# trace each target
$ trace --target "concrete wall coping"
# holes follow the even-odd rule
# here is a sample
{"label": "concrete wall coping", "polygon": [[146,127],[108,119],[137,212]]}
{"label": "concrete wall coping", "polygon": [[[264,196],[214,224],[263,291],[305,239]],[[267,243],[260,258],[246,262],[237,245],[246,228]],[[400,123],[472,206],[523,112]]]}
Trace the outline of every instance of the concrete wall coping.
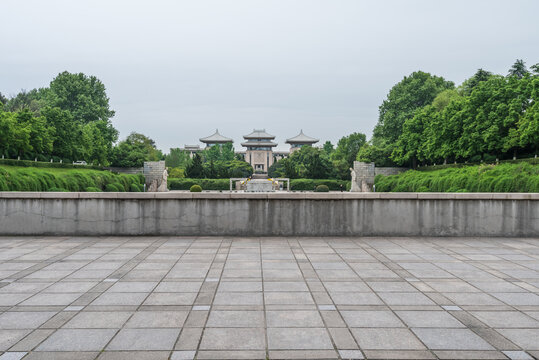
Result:
{"label": "concrete wall coping", "polygon": [[357,193],[343,192],[315,193],[311,192],[269,193],[246,193],[224,192],[204,192],[200,193],[180,192],[152,193],[107,192],[0,192],[0,198],[25,199],[124,199],[128,200],[171,199],[183,200],[188,199],[213,199],[217,200],[228,199],[248,199],[259,200],[263,199],[270,200],[274,199],[297,200],[343,200],[366,199],[383,199],[390,200],[407,199],[430,200],[451,200],[455,199],[462,200],[539,200],[539,193],[421,193]]}

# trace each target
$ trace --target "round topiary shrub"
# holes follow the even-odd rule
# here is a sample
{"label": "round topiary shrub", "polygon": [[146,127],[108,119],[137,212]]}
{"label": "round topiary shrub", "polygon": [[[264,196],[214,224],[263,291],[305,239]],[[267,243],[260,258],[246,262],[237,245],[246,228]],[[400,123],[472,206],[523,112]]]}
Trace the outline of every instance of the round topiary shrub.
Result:
{"label": "round topiary shrub", "polygon": [[107,184],[105,187],[105,192],[117,192],[119,191],[117,187],[113,184]]}
{"label": "round topiary shrub", "polygon": [[326,185],[322,185],[324,184],[316,186],[315,191],[316,192],[329,192],[329,187]]}
{"label": "round topiary shrub", "polygon": [[98,188],[94,187],[88,187],[84,190],[87,192],[102,192],[102,190]]}
{"label": "round topiary shrub", "polygon": [[195,184],[190,187],[190,192],[202,192],[202,187],[199,185]]}

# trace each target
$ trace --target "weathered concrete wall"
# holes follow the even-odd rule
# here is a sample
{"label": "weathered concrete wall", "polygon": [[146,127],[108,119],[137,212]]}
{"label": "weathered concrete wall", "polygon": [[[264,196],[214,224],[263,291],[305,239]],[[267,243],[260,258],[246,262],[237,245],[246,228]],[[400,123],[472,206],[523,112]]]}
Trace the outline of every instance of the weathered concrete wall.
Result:
{"label": "weathered concrete wall", "polygon": [[22,193],[0,192],[0,235],[202,235],[281,236],[532,236],[539,236],[539,194],[465,194],[403,193],[254,193],[250,194],[242,193]]}

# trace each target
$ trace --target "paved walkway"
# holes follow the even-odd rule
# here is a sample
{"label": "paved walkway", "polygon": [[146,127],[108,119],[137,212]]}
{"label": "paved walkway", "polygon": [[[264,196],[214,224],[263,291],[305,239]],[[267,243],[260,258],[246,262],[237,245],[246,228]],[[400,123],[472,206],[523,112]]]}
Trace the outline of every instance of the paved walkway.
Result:
{"label": "paved walkway", "polygon": [[50,237],[46,238],[0,238],[0,359],[208,359],[316,359],[442,358],[530,359],[539,355],[539,239],[378,238],[328,239],[284,238],[98,238]]}

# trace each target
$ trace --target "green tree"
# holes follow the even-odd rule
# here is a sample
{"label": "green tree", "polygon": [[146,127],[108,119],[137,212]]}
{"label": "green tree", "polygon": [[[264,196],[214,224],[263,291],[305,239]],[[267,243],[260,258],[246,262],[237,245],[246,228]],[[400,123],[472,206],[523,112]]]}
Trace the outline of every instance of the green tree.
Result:
{"label": "green tree", "polygon": [[186,177],[191,178],[203,178],[204,176],[204,170],[201,156],[197,153],[196,153],[193,158],[191,162],[187,167],[185,171],[185,173]]}
{"label": "green tree", "polygon": [[445,90],[454,88],[454,83],[443,78],[426,73],[421,71],[417,71],[406,77],[389,91],[387,98],[382,104],[379,109],[379,117],[378,122],[374,129],[373,134],[372,146],[377,147],[377,152],[381,152],[385,154],[389,157],[403,129],[404,122],[414,116],[416,111],[427,105],[430,105],[437,95],[441,92]]}
{"label": "green tree", "polygon": [[165,160],[167,168],[168,167],[178,167],[184,169],[185,169],[190,160],[190,157],[188,152],[179,148],[171,148],[169,154],[165,156]]}
{"label": "green tree", "polygon": [[521,59],[517,59],[515,63],[513,64],[508,73],[508,76],[513,77],[522,78],[529,73],[525,65],[525,62]]}
{"label": "green tree", "polygon": [[120,142],[112,151],[112,160],[111,162],[113,166],[124,167],[141,167],[145,161],[156,161],[164,159],[161,151],[157,149],[153,140],[143,134],[132,132],[125,140]]}
{"label": "green tree", "polygon": [[329,141],[326,141],[323,145],[323,149],[325,152],[327,156],[329,156],[333,153],[334,149],[334,148],[333,144]]}
{"label": "green tree", "polygon": [[64,71],[57,76],[50,84],[50,92],[48,96],[49,105],[55,107],[71,112],[75,120],[84,123],[101,120],[107,121],[116,114],[109,106],[109,98],[107,97],[104,84],[94,76],[88,76],[82,73],[75,74]]}

